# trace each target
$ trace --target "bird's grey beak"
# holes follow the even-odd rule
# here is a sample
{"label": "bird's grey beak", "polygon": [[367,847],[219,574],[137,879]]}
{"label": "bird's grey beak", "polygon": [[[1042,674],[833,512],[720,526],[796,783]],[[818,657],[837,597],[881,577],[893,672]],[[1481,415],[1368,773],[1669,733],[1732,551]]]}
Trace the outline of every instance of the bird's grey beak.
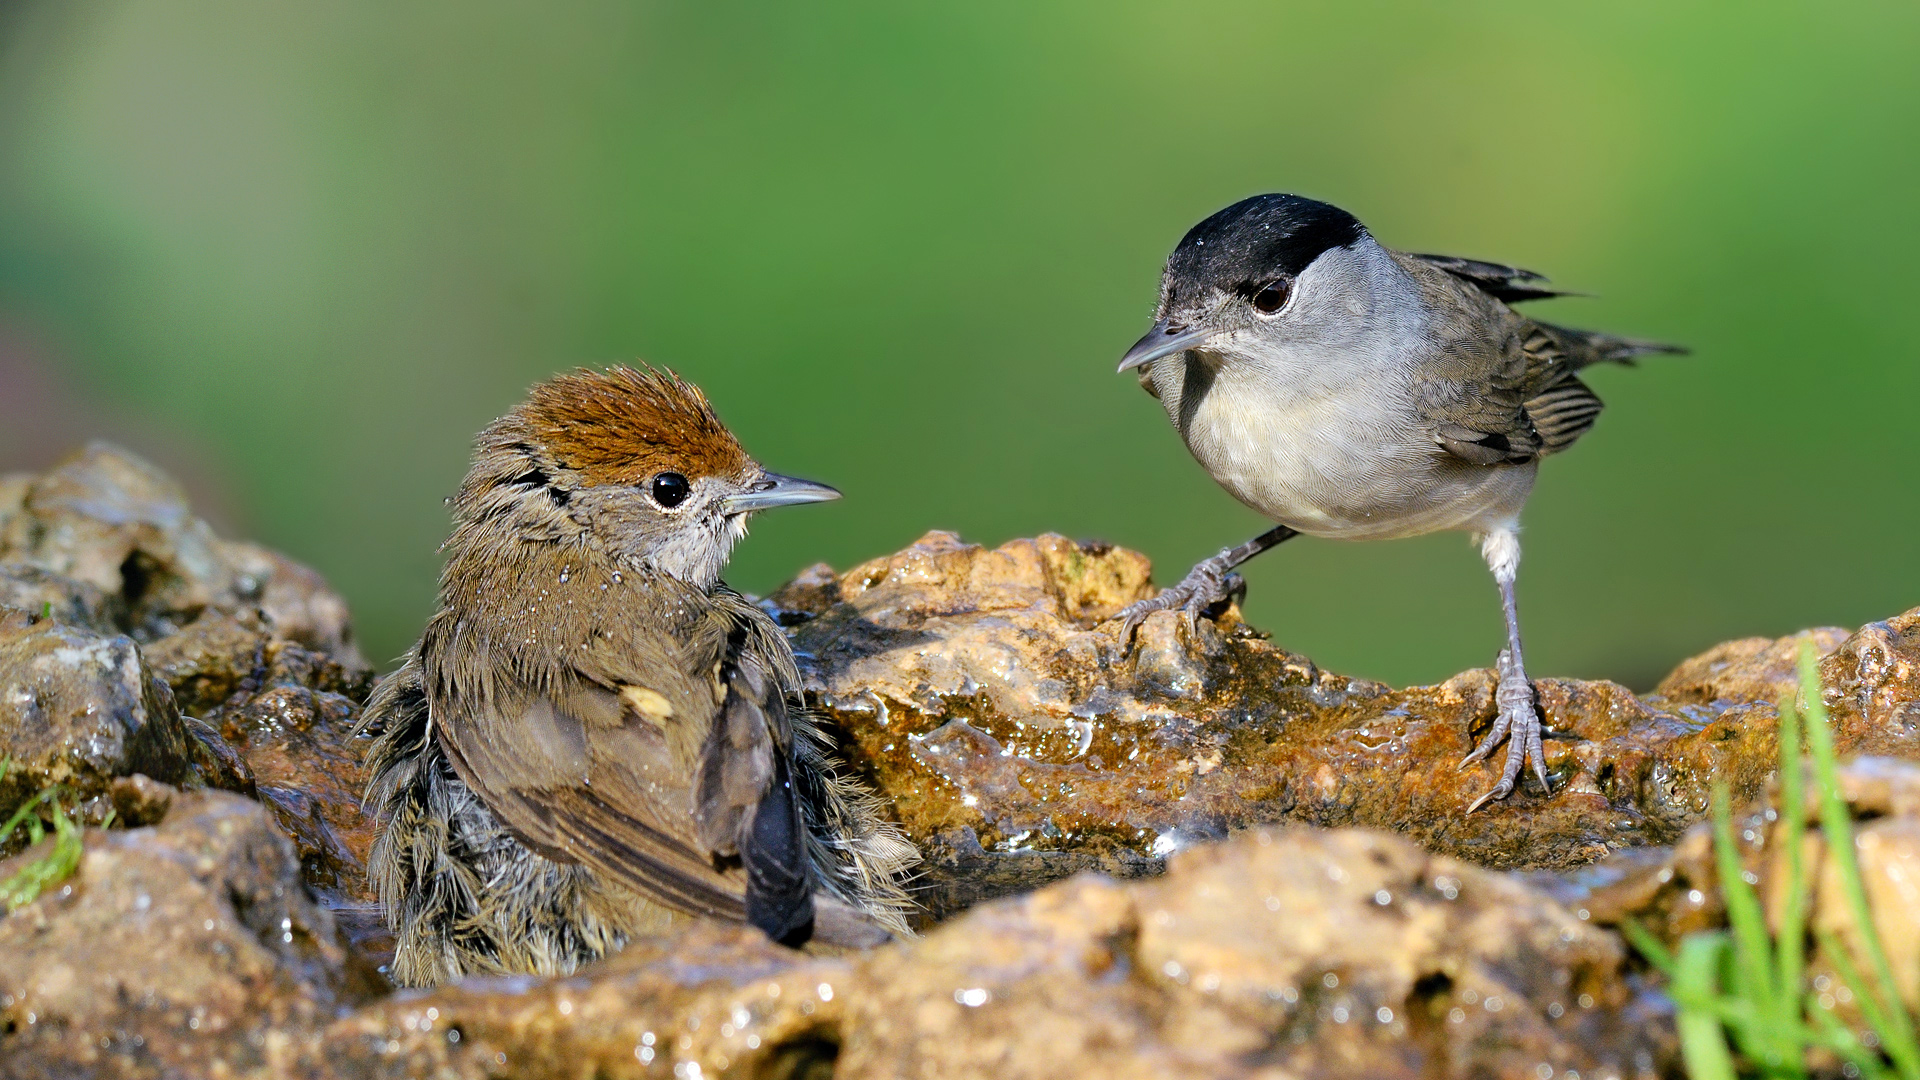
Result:
{"label": "bird's grey beak", "polygon": [[745,491],[724,497],[723,511],[730,515],[784,506],[835,500],[841,497],[841,492],[829,486],[800,478],[769,473],[748,486]]}
{"label": "bird's grey beak", "polygon": [[1151,330],[1129,349],[1122,359],[1117,371],[1124,372],[1163,357],[1188,350],[1205,343],[1213,335],[1213,331],[1206,329],[1189,329],[1168,319],[1161,319]]}

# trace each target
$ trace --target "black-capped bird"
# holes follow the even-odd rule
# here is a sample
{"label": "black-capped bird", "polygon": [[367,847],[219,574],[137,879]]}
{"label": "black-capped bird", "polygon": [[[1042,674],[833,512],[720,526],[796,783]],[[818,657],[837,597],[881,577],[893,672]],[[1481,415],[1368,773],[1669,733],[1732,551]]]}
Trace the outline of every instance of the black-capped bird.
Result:
{"label": "black-capped bird", "polygon": [[1497,720],[1463,763],[1484,759],[1505,739],[1509,746],[1498,783],[1467,809],[1510,795],[1525,762],[1548,789],[1540,718],[1524,665],[1515,596],[1519,518],[1543,457],[1564,450],[1592,426],[1603,404],[1577,375],[1589,365],[1684,348],[1550,325],[1517,313],[1513,303],[1558,295],[1538,273],[1457,257],[1403,253],[1378,244],[1356,217],[1334,206],[1290,194],[1266,194],[1231,205],[1190,229],[1165,263],[1154,327],[1125,354],[1119,370],[1136,370],[1200,463],[1231,495],[1279,524],[1259,537],[1200,562],[1181,583],[1120,613],[1123,640],[1152,612],[1178,608],[1196,614],[1215,608],[1242,586],[1233,568],[1297,534],[1346,539],[1396,538],[1452,529],[1473,534],[1500,590],[1507,640],[1498,657]]}

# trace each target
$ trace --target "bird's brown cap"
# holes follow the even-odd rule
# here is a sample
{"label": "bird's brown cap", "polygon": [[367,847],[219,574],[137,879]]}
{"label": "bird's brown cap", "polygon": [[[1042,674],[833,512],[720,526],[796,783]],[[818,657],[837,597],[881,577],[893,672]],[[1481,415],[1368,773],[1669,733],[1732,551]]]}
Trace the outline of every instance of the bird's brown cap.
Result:
{"label": "bird's brown cap", "polygon": [[669,370],[617,366],[601,372],[585,369],[553,378],[532,388],[527,401],[514,411],[521,421],[522,436],[536,443],[554,465],[577,472],[591,485],[635,485],[662,471],[676,471],[691,477],[712,475],[740,478],[754,469],[752,460],[714,412],[704,393]]}

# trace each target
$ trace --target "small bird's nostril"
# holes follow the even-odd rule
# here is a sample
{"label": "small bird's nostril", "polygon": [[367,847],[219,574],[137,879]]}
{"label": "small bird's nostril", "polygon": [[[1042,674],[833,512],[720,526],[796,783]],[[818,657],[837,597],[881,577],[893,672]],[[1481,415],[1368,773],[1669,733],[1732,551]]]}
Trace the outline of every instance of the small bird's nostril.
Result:
{"label": "small bird's nostril", "polygon": [[1169,323],[1165,329],[1164,333],[1169,336],[1174,336],[1186,332],[1187,328],[1184,324],[1175,324]]}

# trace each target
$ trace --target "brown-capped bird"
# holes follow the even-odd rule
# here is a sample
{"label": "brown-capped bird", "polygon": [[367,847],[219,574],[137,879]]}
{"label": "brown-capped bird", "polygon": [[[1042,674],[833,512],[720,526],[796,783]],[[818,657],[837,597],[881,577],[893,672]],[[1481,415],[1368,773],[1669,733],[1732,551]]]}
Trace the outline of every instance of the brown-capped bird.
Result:
{"label": "brown-capped bird", "polygon": [[901,875],[919,858],[870,795],[831,761],[826,740],[796,700],[797,674],[789,644],[771,618],[719,580],[722,568],[754,511],[839,497],[827,486],[767,472],[746,454],[697,389],[670,373],[622,368],[562,375],[534,388],[527,401],[483,431],[457,496],[437,611],[400,669],[379,684],[362,725],[376,732],[368,799],[381,823],[369,870],[398,941],[392,975],[402,985],[429,985],[473,973],[564,973],[689,914],[746,922],[778,941],[872,944],[907,932]]}

